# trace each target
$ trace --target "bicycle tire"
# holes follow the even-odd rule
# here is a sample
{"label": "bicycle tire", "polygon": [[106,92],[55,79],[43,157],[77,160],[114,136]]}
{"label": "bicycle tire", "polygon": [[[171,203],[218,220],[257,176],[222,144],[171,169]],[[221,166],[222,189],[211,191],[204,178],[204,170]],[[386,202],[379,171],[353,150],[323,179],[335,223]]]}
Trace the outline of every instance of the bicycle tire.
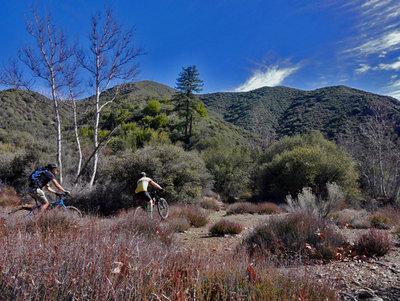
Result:
{"label": "bicycle tire", "polygon": [[80,210],[73,206],[66,206],[67,214],[71,217],[78,218],[82,218],[82,212]]}
{"label": "bicycle tire", "polygon": [[157,203],[157,209],[159,214],[162,219],[166,219],[168,217],[169,213],[169,206],[167,202],[164,198],[160,198]]}

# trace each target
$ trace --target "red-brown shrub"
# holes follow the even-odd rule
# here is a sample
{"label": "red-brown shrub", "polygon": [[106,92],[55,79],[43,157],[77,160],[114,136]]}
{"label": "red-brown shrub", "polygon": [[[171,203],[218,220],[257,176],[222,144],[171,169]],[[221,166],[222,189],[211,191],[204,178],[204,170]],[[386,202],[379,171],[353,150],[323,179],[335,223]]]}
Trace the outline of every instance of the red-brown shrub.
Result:
{"label": "red-brown shrub", "polygon": [[275,204],[274,203],[266,202],[267,203],[263,203],[257,204],[256,208],[256,212],[259,214],[268,214],[266,215],[280,213],[281,211],[279,207]]}
{"label": "red-brown shrub", "polygon": [[[211,257],[200,252],[186,250],[162,243],[157,235],[163,222],[148,218],[138,226],[132,212],[125,212],[111,218],[98,218],[87,216],[79,220],[78,226],[65,229],[63,236],[53,235],[44,238],[36,232],[26,231],[23,222],[6,221],[7,233],[0,237],[0,285],[1,299],[8,300],[113,300],[237,300],[250,295],[252,299],[279,300],[296,300],[300,298],[311,301],[324,300],[338,300],[337,294],[328,283],[322,283],[305,275],[279,274],[264,261],[260,260],[252,264],[248,256],[234,256],[229,253],[217,254]],[[146,223],[145,231],[154,231],[154,236],[141,232],[142,225]]]}
{"label": "red-brown shrub", "polygon": [[14,188],[10,187],[2,187],[0,191],[1,191],[0,196],[0,207],[5,207],[9,206],[16,205],[20,202],[21,198],[17,193]]}
{"label": "red-brown shrub", "polygon": [[333,229],[333,227],[322,219],[312,214],[303,212],[294,212],[286,216],[281,217],[272,217],[267,223],[256,228],[243,243],[251,255],[258,253],[265,254],[275,254],[282,257],[287,258],[293,255],[303,255],[313,258],[333,258],[336,254],[336,248],[344,244],[344,238],[340,233]]}
{"label": "red-brown shrub", "polygon": [[222,236],[228,234],[238,234],[242,232],[243,231],[243,227],[240,223],[223,219],[221,219],[221,220],[215,223],[209,230],[210,234],[216,236]]}
{"label": "red-brown shrub", "polygon": [[392,243],[387,232],[381,231],[372,228],[367,232],[360,235],[357,239],[355,243],[355,247],[360,255],[364,255],[368,257],[375,256],[382,256],[389,252],[392,246]]}
{"label": "red-brown shrub", "polygon": [[257,212],[256,207],[258,207],[254,204],[247,202],[239,202],[231,205],[227,208],[226,214],[229,215],[238,214],[242,214],[246,213],[253,214]]}
{"label": "red-brown shrub", "polygon": [[207,224],[208,222],[208,214],[206,210],[198,207],[194,205],[174,205],[176,206],[171,206],[170,211],[170,215],[169,213],[170,218],[176,218],[178,217],[187,219],[192,226],[197,227],[201,227]]}

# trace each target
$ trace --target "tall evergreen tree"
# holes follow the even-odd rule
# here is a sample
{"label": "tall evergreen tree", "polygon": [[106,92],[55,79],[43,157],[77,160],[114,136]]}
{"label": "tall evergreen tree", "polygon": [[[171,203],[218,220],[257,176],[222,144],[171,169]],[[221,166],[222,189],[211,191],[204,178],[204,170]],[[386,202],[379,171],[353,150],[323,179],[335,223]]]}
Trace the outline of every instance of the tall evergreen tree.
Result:
{"label": "tall evergreen tree", "polygon": [[181,72],[178,77],[176,81],[176,88],[179,92],[174,96],[174,100],[177,104],[176,108],[180,115],[184,117],[184,141],[188,144],[192,135],[193,123],[193,119],[195,115],[203,117],[207,115],[204,105],[194,93],[196,92],[198,93],[202,91],[203,81],[199,77],[199,73],[195,65],[187,67],[183,67]]}

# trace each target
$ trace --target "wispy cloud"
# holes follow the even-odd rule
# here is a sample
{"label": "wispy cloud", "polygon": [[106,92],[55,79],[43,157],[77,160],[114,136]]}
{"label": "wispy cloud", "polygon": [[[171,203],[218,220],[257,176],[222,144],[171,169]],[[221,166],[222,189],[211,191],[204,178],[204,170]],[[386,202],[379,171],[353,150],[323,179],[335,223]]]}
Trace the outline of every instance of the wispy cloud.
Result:
{"label": "wispy cloud", "polygon": [[265,66],[260,69],[255,71],[251,77],[244,83],[242,84],[233,91],[238,92],[244,92],[249,91],[266,86],[276,86],[282,84],[285,79],[292,74],[298,70],[301,66],[295,66],[291,67],[281,68],[277,65],[272,66]]}
{"label": "wispy cloud", "polygon": [[348,50],[348,52],[357,52],[363,55],[378,54],[382,54],[382,52],[386,52],[393,51],[400,49],[400,31],[395,30],[390,32],[382,34],[381,36],[371,39],[359,46],[352,49]]}
{"label": "wispy cloud", "polygon": [[397,60],[397,61],[390,63],[380,63],[379,65],[375,66],[370,66],[367,64],[360,64],[359,68],[355,69],[355,73],[359,74],[364,73],[371,70],[374,71],[384,70],[387,71],[396,71],[400,70],[400,56]]}
{"label": "wispy cloud", "polygon": [[359,73],[358,74],[367,72],[368,71],[371,69],[372,69],[372,67],[366,64],[360,64],[360,67],[355,70],[355,73]]}
{"label": "wispy cloud", "polygon": [[400,33],[399,29],[400,23],[400,1],[396,0],[351,0],[348,9],[352,10],[355,16],[355,32],[351,40],[347,41],[352,45],[344,52],[346,53],[361,57],[376,54],[381,57],[385,57],[387,53],[395,51],[400,49]]}
{"label": "wispy cloud", "polygon": [[400,80],[396,80],[398,81],[395,81],[389,86],[388,87],[389,92],[387,93],[388,95],[393,97],[399,100],[400,100]]}
{"label": "wispy cloud", "polygon": [[400,70],[400,58],[399,56],[398,61],[397,61],[393,63],[385,64],[383,63],[379,64],[378,68],[381,70]]}

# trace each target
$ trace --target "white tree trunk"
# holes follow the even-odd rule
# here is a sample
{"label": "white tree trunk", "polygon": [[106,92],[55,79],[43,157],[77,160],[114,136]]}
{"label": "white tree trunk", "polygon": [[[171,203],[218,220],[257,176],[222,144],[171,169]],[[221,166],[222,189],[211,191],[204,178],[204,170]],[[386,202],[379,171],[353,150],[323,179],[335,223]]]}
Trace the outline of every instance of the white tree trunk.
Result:
{"label": "white tree trunk", "polygon": [[98,154],[97,150],[98,146],[98,131],[100,115],[100,108],[99,104],[100,100],[100,92],[99,88],[97,88],[96,93],[95,108],[96,106],[95,119],[94,125],[93,142],[94,150],[95,152],[93,158],[92,168],[90,182],[89,181],[90,186],[93,186],[97,170],[98,158]]}
{"label": "white tree trunk", "polygon": [[73,110],[74,125],[75,139],[77,147],[78,155],[78,161],[76,169],[76,174],[75,178],[77,178],[81,172],[82,164],[83,157],[80,142],[79,135],[78,131],[77,118],[76,104],[74,100],[72,100]]}
{"label": "white tree trunk", "polygon": [[61,122],[56,95],[56,89],[54,81],[54,79],[52,83],[52,88],[53,106],[56,119],[57,139],[57,154],[56,156],[59,174],[59,182],[62,183],[63,181],[63,176],[62,159],[61,161],[62,155],[62,139],[61,126]]}

